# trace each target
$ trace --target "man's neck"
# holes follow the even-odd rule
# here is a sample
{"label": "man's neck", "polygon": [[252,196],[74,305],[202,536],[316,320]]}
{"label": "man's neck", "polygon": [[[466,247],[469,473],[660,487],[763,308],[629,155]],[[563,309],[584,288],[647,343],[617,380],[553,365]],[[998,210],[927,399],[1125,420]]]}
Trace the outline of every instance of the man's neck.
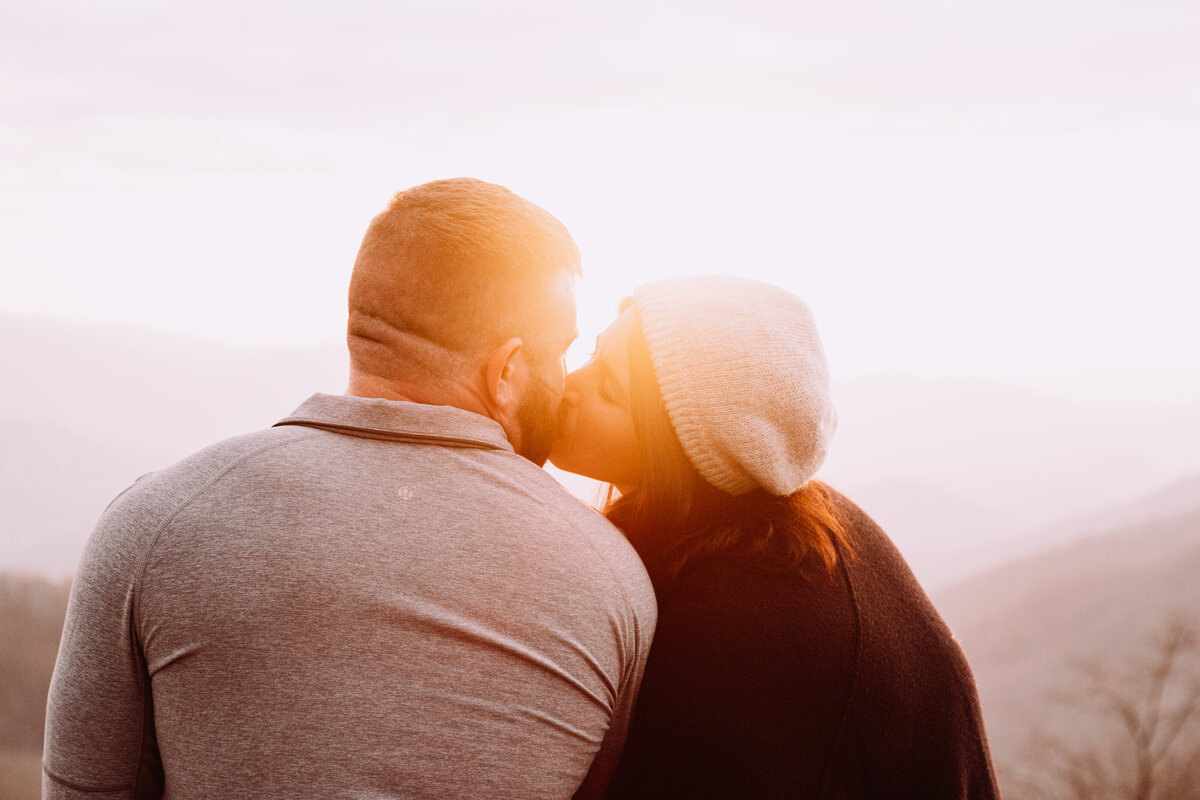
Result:
{"label": "man's neck", "polygon": [[480,391],[474,387],[448,381],[428,382],[414,382],[352,372],[346,394],[350,396],[412,402],[433,405],[443,405],[455,407],[491,418]]}

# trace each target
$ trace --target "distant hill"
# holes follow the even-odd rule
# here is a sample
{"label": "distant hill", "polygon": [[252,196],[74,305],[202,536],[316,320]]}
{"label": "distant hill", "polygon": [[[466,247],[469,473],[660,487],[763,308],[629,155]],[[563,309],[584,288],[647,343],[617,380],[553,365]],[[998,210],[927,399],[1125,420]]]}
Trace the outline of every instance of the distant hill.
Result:
{"label": "distant hill", "polygon": [[340,346],[287,350],[230,347],[120,328],[66,325],[49,321],[0,316],[0,377],[16,390],[0,393],[0,433],[6,442],[0,461],[0,568],[61,576],[71,573],[96,519],[111,499],[141,474],[164,467],[213,442],[272,424],[316,391],[342,392],[346,381],[346,356]]}
{"label": "distant hill", "polygon": [[[1146,647],[1174,614],[1200,622],[1200,479],[1200,475],[1154,494],[1068,526],[1075,541],[1002,566],[936,593],[935,602],[966,650],[979,685],[993,751],[998,762],[1013,764],[1026,759],[1035,732],[1067,725],[1054,698],[1072,690],[1082,664],[1117,664]],[[1067,738],[1085,736],[1087,731],[1065,730]]]}
{"label": "distant hill", "polygon": [[40,749],[46,696],[56,656],[66,609],[69,584],[8,573],[0,573],[0,749]]}
{"label": "distant hill", "polygon": [[913,481],[994,510],[1031,528],[1135,499],[1183,477],[1200,472],[1200,419],[1195,398],[1179,398],[1176,403],[1114,404],[1099,396],[1090,402],[1064,400],[1021,387],[978,380],[881,376],[850,379],[834,386],[840,425],[822,474],[853,493],[881,482]]}
{"label": "distant hill", "polygon": [[41,421],[115,447],[149,453],[168,464],[214,441],[271,424],[316,391],[341,393],[347,381],[347,358],[342,345],[288,349],[238,347],[198,341],[163,333],[108,326],[70,325],[47,320],[0,316],[0,375],[13,390],[0,394],[0,419]]}
{"label": "distant hill", "polygon": [[902,478],[869,484],[853,492],[853,498],[894,540],[918,578],[927,589],[937,588],[971,573],[994,565],[1013,544],[1027,538],[1028,524],[998,508],[993,508],[930,484]]}
{"label": "distant hill", "polygon": [[0,800],[32,800],[40,795],[40,766],[46,698],[58,648],[69,590],[67,583],[53,583],[43,579],[0,572]]}
{"label": "distant hill", "polygon": [[1200,471],[1200,416],[1193,401],[1153,405],[1068,402],[1019,387],[982,381],[879,376],[848,380],[834,386],[840,424],[828,458],[819,475],[854,499],[889,533],[926,587],[935,591],[969,575],[1093,531],[1091,524],[1081,525],[1078,517],[1135,501],[1152,491]]}
{"label": "distant hill", "polygon": [[70,573],[79,557],[82,543],[97,518],[116,494],[161,461],[161,456],[140,442],[131,442],[127,449],[42,421],[0,419],[0,434],[10,456],[0,461],[0,530],[0,569],[17,569],[59,577]]}

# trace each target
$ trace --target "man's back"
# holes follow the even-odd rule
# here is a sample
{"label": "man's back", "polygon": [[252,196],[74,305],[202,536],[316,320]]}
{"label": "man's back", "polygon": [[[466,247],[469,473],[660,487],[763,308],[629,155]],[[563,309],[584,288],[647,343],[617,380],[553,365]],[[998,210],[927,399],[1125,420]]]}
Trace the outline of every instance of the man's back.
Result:
{"label": "man's back", "polygon": [[545,473],[513,453],[499,426],[484,417],[450,407],[316,395],[280,427],[220,443],[160,473],[146,477],[115,501],[102,519],[81,564],[49,703],[45,784],[47,796],[152,796],[161,773],[167,797],[568,797],[579,785],[613,724],[587,788],[601,788],[620,746],[655,624],[653,595],[641,565],[615,528],[564,493]]}

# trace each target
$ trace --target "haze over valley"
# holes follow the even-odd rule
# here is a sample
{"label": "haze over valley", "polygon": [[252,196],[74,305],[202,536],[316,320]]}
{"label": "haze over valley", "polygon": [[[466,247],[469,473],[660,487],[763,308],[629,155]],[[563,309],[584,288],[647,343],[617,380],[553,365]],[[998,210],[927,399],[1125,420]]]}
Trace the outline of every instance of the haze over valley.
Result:
{"label": "haze over valley", "polygon": [[[928,589],[935,589],[1009,559],[1072,540],[1091,530],[1088,515],[1105,514],[1200,473],[1200,418],[1194,402],[1126,401],[1119,405],[1092,404],[1014,386],[977,380],[936,378],[854,377],[835,381],[840,425],[821,477],[849,494],[890,533]],[[0,468],[0,568],[62,577],[70,574],[95,521],[111,498],[140,475],[167,465],[214,441],[271,425],[315,391],[342,392],[347,364],[341,345],[290,349],[235,347],[125,329],[59,323],[18,317],[0,317],[0,372],[17,390],[0,395],[0,429],[7,446]],[[596,483],[557,471],[555,475],[582,499],[594,500]]]}

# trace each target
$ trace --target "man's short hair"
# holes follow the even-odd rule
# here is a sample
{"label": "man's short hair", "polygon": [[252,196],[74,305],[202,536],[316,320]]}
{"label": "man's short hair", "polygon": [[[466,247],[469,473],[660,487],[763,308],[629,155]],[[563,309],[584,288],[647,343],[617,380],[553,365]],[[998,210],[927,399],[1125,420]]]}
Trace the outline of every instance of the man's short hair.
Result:
{"label": "man's short hair", "polygon": [[451,377],[505,340],[516,335],[525,341],[532,357],[551,343],[544,341],[556,315],[550,307],[554,282],[562,274],[581,276],[579,250],[564,225],[547,211],[500,186],[466,177],[426,183],[396,194],[387,208],[370,222],[356,259],[349,291],[348,345],[352,364],[358,369],[382,377],[419,370],[432,377]]}

